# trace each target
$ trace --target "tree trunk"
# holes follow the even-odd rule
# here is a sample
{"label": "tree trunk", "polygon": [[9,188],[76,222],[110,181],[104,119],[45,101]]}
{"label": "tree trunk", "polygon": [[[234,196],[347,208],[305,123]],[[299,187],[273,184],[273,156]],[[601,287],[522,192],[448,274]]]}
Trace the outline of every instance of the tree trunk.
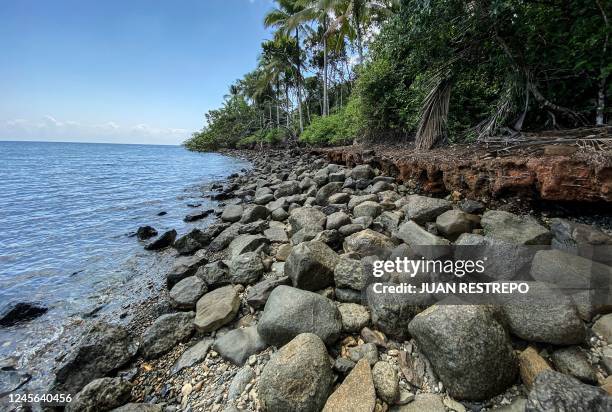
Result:
{"label": "tree trunk", "polygon": [[289,87],[287,83],[285,87],[286,103],[287,106],[286,111],[286,125],[288,129],[290,125],[290,104],[289,91]]}
{"label": "tree trunk", "polygon": [[327,116],[329,112],[328,89],[327,90],[328,78],[328,62],[327,39],[327,17],[324,17],[323,22],[323,40],[324,56],[323,79],[323,110],[322,116]]}
{"label": "tree trunk", "polygon": [[[363,61],[363,49],[362,30],[360,22],[361,15],[360,17],[359,11],[360,5],[355,3],[354,10],[354,20],[356,29],[357,43],[357,47],[359,56],[359,60],[358,64],[361,64]],[[359,2],[354,2],[357,3]]]}
{"label": "tree trunk", "polygon": [[303,132],[304,127],[303,124],[302,101],[301,92],[301,60],[300,51],[299,34],[299,30],[297,27],[295,30],[295,35],[297,47],[297,57],[296,61],[297,63],[297,96],[298,104],[299,122],[300,132]]}
{"label": "tree trunk", "polygon": [[276,124],[278,128],[280,125],[280,110],[279,106],[280,100],[279,95],[280,85],[278,79],[277,79],[276,98]]}
{"label": "tree trunk", "polygon": [[602,15],[606,29],[606,34],[605,36],[602,55],[603,57],[600,69],[600,79],[598,93],[596,115],[596,125],[602,127],[605,123],[606,92],[607,84],[607,76],[604,75],[604,63],[606,60],[609,37],[609,29],[608,31],[609,22],[606,14],[599,0],[595,1]]}

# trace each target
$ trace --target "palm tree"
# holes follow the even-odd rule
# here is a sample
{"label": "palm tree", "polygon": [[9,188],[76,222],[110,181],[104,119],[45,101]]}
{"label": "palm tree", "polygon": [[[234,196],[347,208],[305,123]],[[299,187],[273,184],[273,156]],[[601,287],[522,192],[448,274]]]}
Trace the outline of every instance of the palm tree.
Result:
{"label": "palm tree", "polygon": [[306,28],[305,22],[293,21],[292,18],[295,14],[303,10],[302,5],[296,0],[277,0],[278,6],[266,15],[264,19],[264,24],[266,28],[273,27],[277,28],[276,37],[283,36],[288,36],[294,33],[296,45],[295,64],[297,73],[296,74],[297,104],[298,102],[299,122],[300,132],[302,132],[304,127],[303,123],[302,102],[302,78],[301,71],[302,63],[300,45],[300,31],[305,30]]}

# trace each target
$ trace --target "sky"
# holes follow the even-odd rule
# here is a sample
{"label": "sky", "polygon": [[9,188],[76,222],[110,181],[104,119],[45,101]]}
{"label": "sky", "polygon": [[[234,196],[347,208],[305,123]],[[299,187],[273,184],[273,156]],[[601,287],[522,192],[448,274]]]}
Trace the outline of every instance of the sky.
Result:
{"label": "sky", "polygon": [[263,26],[263,16],[274,6],[270,0],[0,0],[0,140],[70,141],[124,143],[179,144],[204,125],[204,113],[221,105],[229,85],[256,66],[261,41],[272,36]]}

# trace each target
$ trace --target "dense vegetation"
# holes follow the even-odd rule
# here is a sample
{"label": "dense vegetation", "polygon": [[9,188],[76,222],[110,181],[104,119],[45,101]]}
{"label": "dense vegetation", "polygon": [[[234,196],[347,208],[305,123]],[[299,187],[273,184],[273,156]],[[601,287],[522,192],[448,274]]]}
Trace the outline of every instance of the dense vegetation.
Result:
{"label": "dense vegetation", "polygon": [[206,114],[206,126],[185,143],[188,148],[198,150],[283,143],[297,140],[316,145],[351,143],[355,139],[416,139],[417,148],[427,149],[444,142],[483,139],[493,135],[513,135],[521,131],[605,124],[611,113],[606,103],[612,91],[609,79],[612,70],[611,33],[612,3],[608,0],[377,0],[277,0],[277,7],[267,15],[264,24],[275,29],[273,39],[264,42],[257,68],[232,85],[223,106]]}

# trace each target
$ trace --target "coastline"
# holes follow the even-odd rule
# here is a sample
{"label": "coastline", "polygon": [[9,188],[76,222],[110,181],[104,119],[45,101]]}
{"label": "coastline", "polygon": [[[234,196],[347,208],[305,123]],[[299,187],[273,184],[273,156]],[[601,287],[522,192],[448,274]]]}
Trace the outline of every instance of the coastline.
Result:
{"label": "coastline", "polygon": [[[367,231],[363,225],[375,228],[380,233],[390,237],[390,232],[382,221],[372,226],[375,218],[367,219],[370,213],[382,213],[366,211],[359,218],[349,200],[364,195],[370,200],[361,199],[362,204],[372,203],[372,194],[357,195],[365,189],[354,189],[355,195],[341,196],[340,186],[358,170],[366,175],[365,179],[378,185],[380,190],[374,193],[391,217],[397,208],[389,205],[412,193],[373,169],[334,166],[315,154],[297,149],[290,153],[295,162],[287,162],[287,153],[279,151],[227,151],[222,154],[249,160],[253,167],[245,174],[231,176],[221,185],[217,181],[210,185],[218,190],[211,197],[221,199],[215,213],[219,218],[201,232],[213,232],[206,240],[207,245],[181,258],[172,248],[165,249],[175,261],[197,260],[196,270],[226,259],[231,272],[234,248],[241,248],[239,255],[262,249],[261,243],[232,246],[235,239],[241,237],[268,238],[269,247],[261,263],[265,272],[260,282],[250,280],[237,282],[226,280],[208,284],[209,292],[230,287],[240,303],[224,325],[205,332],[191,331],[182,337],[170,336],[164,351],[154,356],[143,356],[143,340],[152,333],[157,339],[166,340],[154,326],[164,316],[194,313],[175,306],[169,293],[167,272],[152,280],[151,298],[139,305],[128,309],[134,316],[125,326],[131,343],[139,342],[140,349],[129,356],[127,361],[101,375],[118,376],[104,385],[127,386],[119,402],[145,403],[161,411],[194,410],[211,411],[262,410],[259,384],[266,366],[281,345],[268,345],[258,337],[236,337],[236,347],[226,342],[219,348],[218,340],[236,331],[253,330],[262,319],[265,301],[276,286],[290,284],[290,280],[282,277],[288,256],[281,246],[291,243],[295,246],[313,239],[330,245],[340,254],[350,234],[332,234],[338,229],[316,229],[310,234],[307,226],[284,235],[266,230],[284,228],[291,211],[301,208],[322,211],[328,220],[337,213],[350,213],[359,223],[343,223],[357,234]],[[336,358],[333,369],[339,383],[361,360],[371,356],[377,357],[372,366],[381,361],[396,369],[397,391],[395,400],[386,402],[378,395],[375,400],[377,410],[382,411],[421,401],[431,395],[433,404],[460,409],[425,354],[414,339],[397,338],[383,320],[373,321],[377,308],[364,306],[361,294],[345,285],[340,291],[336,279],[336,289],[327,286],[316,291],[342,308],[342,339],[329,345],[330,356]],[[496,394],[475,402],[461,400],[465,406],[489,409],[523,401],[529,396],[529,388],[515,381]],[[310,190],[312,186],[296,189],[293,184],[285,196],[256,191],[271,185],[278,189],[291,186],[282,182],[301,181],[295,170],[300,168],[314,184],[318,171],[327,170],[325,182],[338,178],[339,187],[322,197],[318,193],[326,184],[319,180],[318,190]],[[292,197],[296,205],[275,217],[269,210],[265,219],[261,219],[262,208],[284,197]],[[414,362],[421,362],[420,375],[412,383],[406,375],[404,353]],[[235,217],[220,218],[229,205],[245,206],[237,218],[242,222],[247,208],[253,216],[242,223],[236,223]],[[589,350],[597,359],[605,345],[603,339],[590,340]],[[261,303],[252,299],[253,286],[266,282]],[[365,258],[359,248],[347,251],[345,245],[344,251],[350,259]],[[182,279],[193,277],[195,271],[183,265]],[[473,213],[482,214],[486,205],[471,203]],[[215,243],[231,227],[237,224],[242,228]],[[90,394],[79,398],[83,405],[97,400]],[[331,203],[326,200],[335,195],[346,203]],[[191,365],[174,372],[181,359]],[[179,320],[172,320],[172,329],[185,327]],[[602,367],[596,363],[590,365],[603,377]],[[344,325],[348,318],[357,323],[357,328]],[[585,323],[591,328],[598,315]],[[459,208],[461,201],[445,201]],[[245,365],[235,365],[236,355]],[[518,354],[524,346],[520,345],[513,350]],[[130,410],[145,410],[134,404]],[[316,226],[311,216],[305,220]],[[185,353],[190,353],[191,359],[185,360]],[[322,207],[317,198],[328,204]],[[377,355],[367,352],[374,349]]]}

